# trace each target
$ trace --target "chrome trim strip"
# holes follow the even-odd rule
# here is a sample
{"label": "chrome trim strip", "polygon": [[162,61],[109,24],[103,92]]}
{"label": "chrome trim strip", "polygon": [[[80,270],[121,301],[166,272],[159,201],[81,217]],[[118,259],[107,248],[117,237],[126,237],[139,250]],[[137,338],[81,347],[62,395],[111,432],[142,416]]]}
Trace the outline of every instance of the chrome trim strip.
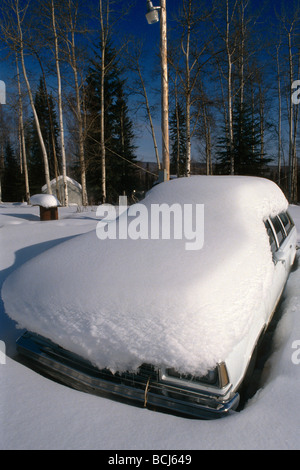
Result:
{"label": "chrome trim strip", "polygon": [[50,376],[60,382],[75,389],[94,394],[122,400],[126,402],[149,408],[173,413],[192,418],[213,419],[226,415],[237,408],[239,401],[239,394],[234,394],[229,401],[222,401],[221,397],[214,396],[160,382],[153,368],[143,374],[134,376],[134,382],[131,374],[126,375],[114,375],[107,371],[101,371],[88,362],[78,356],[63,349],[44,338],[30,332],[25,332],[17,341],[17,350],[25,358],[29,360],[29,365],[40,372]]}

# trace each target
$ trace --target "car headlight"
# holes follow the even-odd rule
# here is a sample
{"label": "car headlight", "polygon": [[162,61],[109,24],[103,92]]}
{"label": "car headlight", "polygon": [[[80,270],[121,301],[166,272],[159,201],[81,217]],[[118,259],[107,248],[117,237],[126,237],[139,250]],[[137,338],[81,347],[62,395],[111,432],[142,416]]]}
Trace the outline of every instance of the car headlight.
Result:
{"label": "car headlight", "polygon": [[179,372],[173,368],[167,368],[165,372],[166,372],[166,378],[177,379],[188,382],[194,384],[203,384],[220,388],[222,388],[229,384],[229,379],[227,370],[226,366],[224,362],[223,362],[219,364],[213,369],[208,371],[205,375],[201,376],[197,376],[190,374],[183,374]]}

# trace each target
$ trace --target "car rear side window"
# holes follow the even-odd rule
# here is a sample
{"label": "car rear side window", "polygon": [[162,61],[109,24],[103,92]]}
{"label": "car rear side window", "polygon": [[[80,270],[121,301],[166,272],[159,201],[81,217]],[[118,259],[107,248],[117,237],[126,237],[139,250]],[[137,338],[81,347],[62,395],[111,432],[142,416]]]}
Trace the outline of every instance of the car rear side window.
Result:
{"label": "car rear side window", "polygon": [[270,245],[272,254],[273,254],[276,252],[277,248],[277,243],[275,238],[274,233],[269,222],[270,221],[265,221],[265,224],[266,228],[269,238]]}
{"label": "car rear side window", "polygon": [[281,245],[286,236],[284,229],[281,223],[279,218],[277,216],[273,218],[271,218],[271,221],[274,227],[276,234],[279,246]]}
{"label": "car rear side window", "polygon": [[283,224],[287,234],[290,232],[294,225],[294,224],[291,218],[288,213],[282,213],[278,215]]}

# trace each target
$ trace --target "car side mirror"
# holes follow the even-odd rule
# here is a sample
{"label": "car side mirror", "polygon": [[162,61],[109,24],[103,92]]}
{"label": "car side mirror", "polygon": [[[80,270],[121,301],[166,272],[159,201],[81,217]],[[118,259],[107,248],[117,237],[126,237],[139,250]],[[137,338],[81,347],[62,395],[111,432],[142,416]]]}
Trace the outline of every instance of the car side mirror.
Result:
{"label": "car side mirror", "polygon": [[279,250],[276,251],[274,255],[274,261],[276,265],[279,261],[280,262],[283,264],[287,263],[286,262],[286,256],[284,252],[285,251]]}

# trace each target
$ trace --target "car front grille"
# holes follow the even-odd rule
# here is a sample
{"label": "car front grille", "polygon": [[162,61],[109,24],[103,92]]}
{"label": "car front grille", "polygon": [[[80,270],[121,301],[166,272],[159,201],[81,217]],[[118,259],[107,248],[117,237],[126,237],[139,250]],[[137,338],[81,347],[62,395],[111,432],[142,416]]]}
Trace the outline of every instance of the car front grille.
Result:
{"label": "car front grille", "polygon": [[44,338],[30,332],[26,332],[17,340],[17,349],[24,358],[29,361],[33,368],[47,375],[64,384],[79,390],[99,395],[108,396],[149,407],[181,414],[192,417],[214,418],[225,414],[232,408],[237,406],[239,396],[235,396],[228,402],[222,404],[217,395],[200,391],[189,389],[184,386],[167,383],[161,380],[158,368],[150,364],[143,363],[136,372],[119,372],[113,373],[107,369],[100,370],[84,359],[56,345]]}
{"label": "car front grille", "polygon": [[117,371],[114,375],[107,369],[100,371],[100,374],[107,379],[112,380],[116,383],[124,384],[124,385],[142,388],[144,389],[146,384],[150,382],[158,382],[158,370],[153,365],[144,363],[140,366],[136,372],[125,371],[121,373]]}

